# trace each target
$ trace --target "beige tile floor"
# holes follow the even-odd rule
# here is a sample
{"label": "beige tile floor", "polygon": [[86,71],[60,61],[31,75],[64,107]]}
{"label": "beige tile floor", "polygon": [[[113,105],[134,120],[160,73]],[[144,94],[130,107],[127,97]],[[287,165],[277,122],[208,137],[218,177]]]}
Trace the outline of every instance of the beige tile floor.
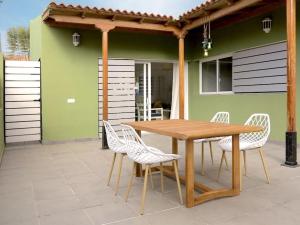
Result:
{"label": "beige tile floor", "polygon": [[[145,213],[144,217],[138,214],[142,184],[142,178],[136,178],[128,203],[124,203],[124,195],[132,164],[127,158],[124,162],[124,167],[119,195],[114,196],[114,176],[110,187],[106,187],[106,180],[112,157],[111,151],[101,150],[99,141],[57,144],[17,146],[6,149],[0,170],[0,225],[98,225],[102,224],[131,225],[159,225],[164,224],[183,225],[248,225],[252,224],[263,225],[300,225],[300,168],[293,169],[280,166],[284,157],[284,147],[279,145],[271,144],[266,145],[266,155],[271,171],[271,185],[266,184],[261,162],[257,152],[250,152],[247,157],[248,163],[248,174],[243,181],[243,191],[240,196],[232,198],[226,198],[213,201],[188,209],[178,203],[176,184],[173,180],[166,178],[166,189],[164,194],[160,193],[159,175],[154,175],[155,187],[148,189]],[[210,160],[209,151],[205,151],[206,155],[205,160],[206,176],[199,175],[200,165],[200,146],[196,144],[196,175],[197,179],[213,187],[230,186],[231,172],[224,170],[219,183],[215,182],[220,158],[220,153],[216,145],[214,150],[215,162],[213,166]],[[150,134],[142,136],[147,143],[160,148],[166,152],[170,152],[171,139]],[[184,153],[183,144],[180,142],[180,154]],[[180,172],[183,173],[183,159],[180,163]]]}

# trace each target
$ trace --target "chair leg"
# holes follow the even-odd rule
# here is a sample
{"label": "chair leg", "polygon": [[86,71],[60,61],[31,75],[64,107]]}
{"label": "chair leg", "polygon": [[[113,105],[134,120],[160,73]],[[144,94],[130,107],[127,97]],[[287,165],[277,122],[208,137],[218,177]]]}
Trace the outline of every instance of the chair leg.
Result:
{"label": "chair leg", "polygon": [[119,187],[120,178],[121,176],[122,166],[123,158],[125,154],[120,154],[119,168],[117,180],[115,188],[115,195],[119,194],[118,193]]}
{"label": "chair leg", "polygon": [[202,156],[201,161],[201,175],[204,176],[205,175],[204,166],[204,142],[202,142],[201,145],[201,153],[202,151],[201,158]]}
{"label": "chair leg", "polygon": [[151,167],[149,167],[149,171],[150,181],[152,189],[154,189],[154,185],[153,180]]}
{"label": "chair leg", "polygon": [[112,163],[110,170],[108,179],[107,186],[109,186],[112,174],[114,166],[117,153],[114,153]]}
{"label": "chair leg", "polygon": [[146,194],[147,188],[147,183],[148,177],[149,165],[146,165],[144,180],[143,192],[142,193],[141,205],[140,214],[143,215],[144,213],[144,206]]}
{"label": "chair leg", "polygon": [[161,191],[163,194],[164,190],[164,178],[163,175],[164,177],[163,172],[163,165],[164,164],[160,163],[160,171],[161,185]]}
{"label": "chair leg", "polygon": [[212,147],[212,143],[213,142],[209,141],[210,153],[211,157],[212,165],[214,164],[213,151]]}
{"label": "chair leg", "polygon": [[265,173],[267,179],[267,183],[270,184],[270,179],[268,169],[268,167],[264,157],[263,150],[261,147],[259,150],[260,155],[263,165]]}
{"label": "chair leg", "polygon": [[227,171],[228,169],[229,171],[229,166],[226,154],[225,150],[224,152],[224,158]]}
{"label": "chair leg", "polygon": [[180,181],[179,177],[178,168],[177,161],[175,160],[174,159],[173,163],[175,174],[177,183],[179,198],[181,204],[183,204],[182,194]]}
{"label": "chair leg", "polygon": [[221,160],[218,173],[217,181],[219,181],[219,180],[221,173],[223,163],[225,155],[225,151],[223,149],[222,154]]}
{"label": "chair leg", "polygon": [[243,151],[243,158],[244,162],[243,160],[244,164],[244,175],[247,176],[247,169],[246,156],[246,151]]}
{"label": "chair leg", "polygon": [[125,197],[125,202],[129,201],[128,200],[129,194],[132,187],[133,180],[135,176],[136,172],[136,167],[137,163],[135,161],[133,164],[133,168],[130,180],[128,186]]}

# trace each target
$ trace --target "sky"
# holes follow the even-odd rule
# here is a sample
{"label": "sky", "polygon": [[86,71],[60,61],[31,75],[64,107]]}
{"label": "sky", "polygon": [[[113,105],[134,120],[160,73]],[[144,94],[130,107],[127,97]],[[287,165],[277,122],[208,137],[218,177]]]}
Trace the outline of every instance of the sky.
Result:
{"label": "sky", "polygon": [[[60,3],[87,6],[99,7],[117,9],[121,9],[133,11],[148,12],[152,13],[170,15],[176,17],[185,12],[195,7],[203,2],[203,0],[65,0],[63,1],[55,1],[56,3]],[[8,28],[16,26],[29,26],[30,20],[42,14],[51,0],[2,0],[2,3],[0,3],[0,29],[2,46],[2,50],[6,51],[6,32]]]}

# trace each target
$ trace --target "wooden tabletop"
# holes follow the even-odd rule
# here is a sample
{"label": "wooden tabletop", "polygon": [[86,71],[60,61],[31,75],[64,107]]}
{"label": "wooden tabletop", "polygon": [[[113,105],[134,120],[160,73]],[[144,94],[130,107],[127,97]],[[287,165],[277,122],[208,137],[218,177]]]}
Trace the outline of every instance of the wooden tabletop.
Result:
{"label": "wooden tabletop", "polygon": [[157,120],[153,121],[149,121],[129,122],[125,124],[132,126],[135,129],[139,131],[146,131],[159,134],[168,136],[182,140],[215,137],[229,136],[244,133],[258,132],[263,130],[263,127],[241,125],[227,124],[207,122],[191,120]]}

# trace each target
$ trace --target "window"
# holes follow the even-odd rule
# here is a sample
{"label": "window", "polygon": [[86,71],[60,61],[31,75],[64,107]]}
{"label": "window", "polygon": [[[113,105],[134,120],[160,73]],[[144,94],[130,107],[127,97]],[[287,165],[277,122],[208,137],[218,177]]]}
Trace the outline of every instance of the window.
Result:
{"label": "window", "polygon": [[229,57],[221,57],[210,60],[200,62],[200,94],[206,94],[227,93],[231,93],[232,91],[232,58],[231,56]]}

